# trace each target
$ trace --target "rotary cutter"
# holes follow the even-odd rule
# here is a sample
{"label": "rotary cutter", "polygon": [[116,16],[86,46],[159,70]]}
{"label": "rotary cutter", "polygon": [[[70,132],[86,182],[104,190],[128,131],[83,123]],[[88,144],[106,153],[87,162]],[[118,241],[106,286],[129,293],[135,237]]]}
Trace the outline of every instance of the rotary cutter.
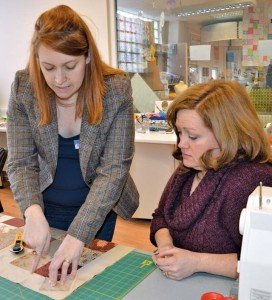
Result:
{"label": "rotary cutter", "polygon": [[17,254],[22,252],[24,250],[22,237],[23,235],[24,234],[20,231],[19,230],[16,234],[15,240],[13,245],[11,249],[10,248],[10,252]]}

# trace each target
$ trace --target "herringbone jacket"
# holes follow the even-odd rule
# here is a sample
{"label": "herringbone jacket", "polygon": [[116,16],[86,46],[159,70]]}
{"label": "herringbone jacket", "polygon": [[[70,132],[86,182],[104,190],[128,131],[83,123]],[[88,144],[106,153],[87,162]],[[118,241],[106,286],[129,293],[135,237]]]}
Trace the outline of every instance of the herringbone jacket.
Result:
{"label": "herringbone jacket", "polygon": [[[130,81],[127,76],[117,75],[104,77],[107,91],[103,99],[103,121],[98,125],[90,125],[87,120],[87,113],[85,107],[82,118],[79,152],[80,165],[84,180],[90,188],[88,196],[68,230],[69,234],[86,243],[91,241],[103,223],[105,217],[112,208],[123,218],[130,218],[137,208],[139,203],[139,195],[132,179],[129,174],[129,170],[134,152],[134,135],[133,106]],[[52,183],[56,169],[58,156],[58,131],[56,106],[53,110],[53,120],[49,125],[38,126],[40,118],[40,112],[35,99],[27,70],[17,71],[11,90],[11,94],[8,109],[7,133],[9,157],[8,162],[8,174],[14,196],[20,207],[22,214],[31,205],[38,204],[43,208],[42,192]]]}

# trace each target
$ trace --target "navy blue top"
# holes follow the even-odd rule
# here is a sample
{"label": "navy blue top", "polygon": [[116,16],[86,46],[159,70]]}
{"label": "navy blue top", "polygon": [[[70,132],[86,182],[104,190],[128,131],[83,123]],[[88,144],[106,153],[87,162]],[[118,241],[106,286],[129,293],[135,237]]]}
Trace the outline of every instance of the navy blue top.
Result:
{"label": "navy blue top", "polygon": [[43,193],[43,197],[45,209],[45,215],[50,227],[58,228],[63,230],[67,230],[87,196],[89,189],[83,179],[80,167],[78,147],[79,147],[79,135],[69,138],[65,138],[59,135],[59,146],[57,167],[53,182]]}

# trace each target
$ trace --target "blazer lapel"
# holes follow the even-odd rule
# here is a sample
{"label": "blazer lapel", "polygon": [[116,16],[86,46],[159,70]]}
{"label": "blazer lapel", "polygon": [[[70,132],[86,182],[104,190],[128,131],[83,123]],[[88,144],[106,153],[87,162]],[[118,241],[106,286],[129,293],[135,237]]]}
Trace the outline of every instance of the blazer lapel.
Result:
{"label": "blazer lapel", "polygon": [[92,125],[88,123],[88,117],[87,108],[85,104],[84,106],[82,120],[80,136],[79,156],[80,160],[80,164],[83,177],[84,178],[86,178],[88,163],[96,137],[98,131],[99,125]]}
{"label": "blazer lapel", "polygon": [[40,135],[42,144],[44,149],[46,149],[45,154],[47,157],[47,161],[50,162],[50,168],[53,176],[54,176],[57,165],[58,153],[58,129],[57,114],[56,105],[53,105],[53,118],[51,123],[40,127]]}

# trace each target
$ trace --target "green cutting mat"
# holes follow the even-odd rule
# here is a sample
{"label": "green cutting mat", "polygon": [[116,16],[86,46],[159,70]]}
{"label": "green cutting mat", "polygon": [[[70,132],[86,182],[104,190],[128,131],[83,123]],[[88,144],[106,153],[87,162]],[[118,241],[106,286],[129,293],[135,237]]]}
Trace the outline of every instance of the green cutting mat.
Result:
{"label": "green cutting mat", "polygon": [[[152,272],[157,268],[153,262],[150,256],[145,254],[134,251],[132,251],[92,279],[81,286],[65,299],[79,299],[86,300],[84,299],[107,300],[117,300],[122,298]],[[48,297],[33,291],[20,285],[0,277],[0,299],[18,300],[25,299],[30,300],[50,299]]]}
{"label": "green cutting mat", "polygon": [[17,299],[23,300],[21,299],[30,300],[51,299],[44,295],[40,294],[25,287],[21,285],[8,280],[2,277],[0,277],[0,299],[3,300],[13,300]]}
{"label": "green cutting mat", "polygon": [[144,254],[134,251],[132,251],[118,261],[96,276],[91,280],[87,282],[65,299],[82,299],[105,300],[117,300],[122,298],[152,272],[157,268],[149,255]]}

